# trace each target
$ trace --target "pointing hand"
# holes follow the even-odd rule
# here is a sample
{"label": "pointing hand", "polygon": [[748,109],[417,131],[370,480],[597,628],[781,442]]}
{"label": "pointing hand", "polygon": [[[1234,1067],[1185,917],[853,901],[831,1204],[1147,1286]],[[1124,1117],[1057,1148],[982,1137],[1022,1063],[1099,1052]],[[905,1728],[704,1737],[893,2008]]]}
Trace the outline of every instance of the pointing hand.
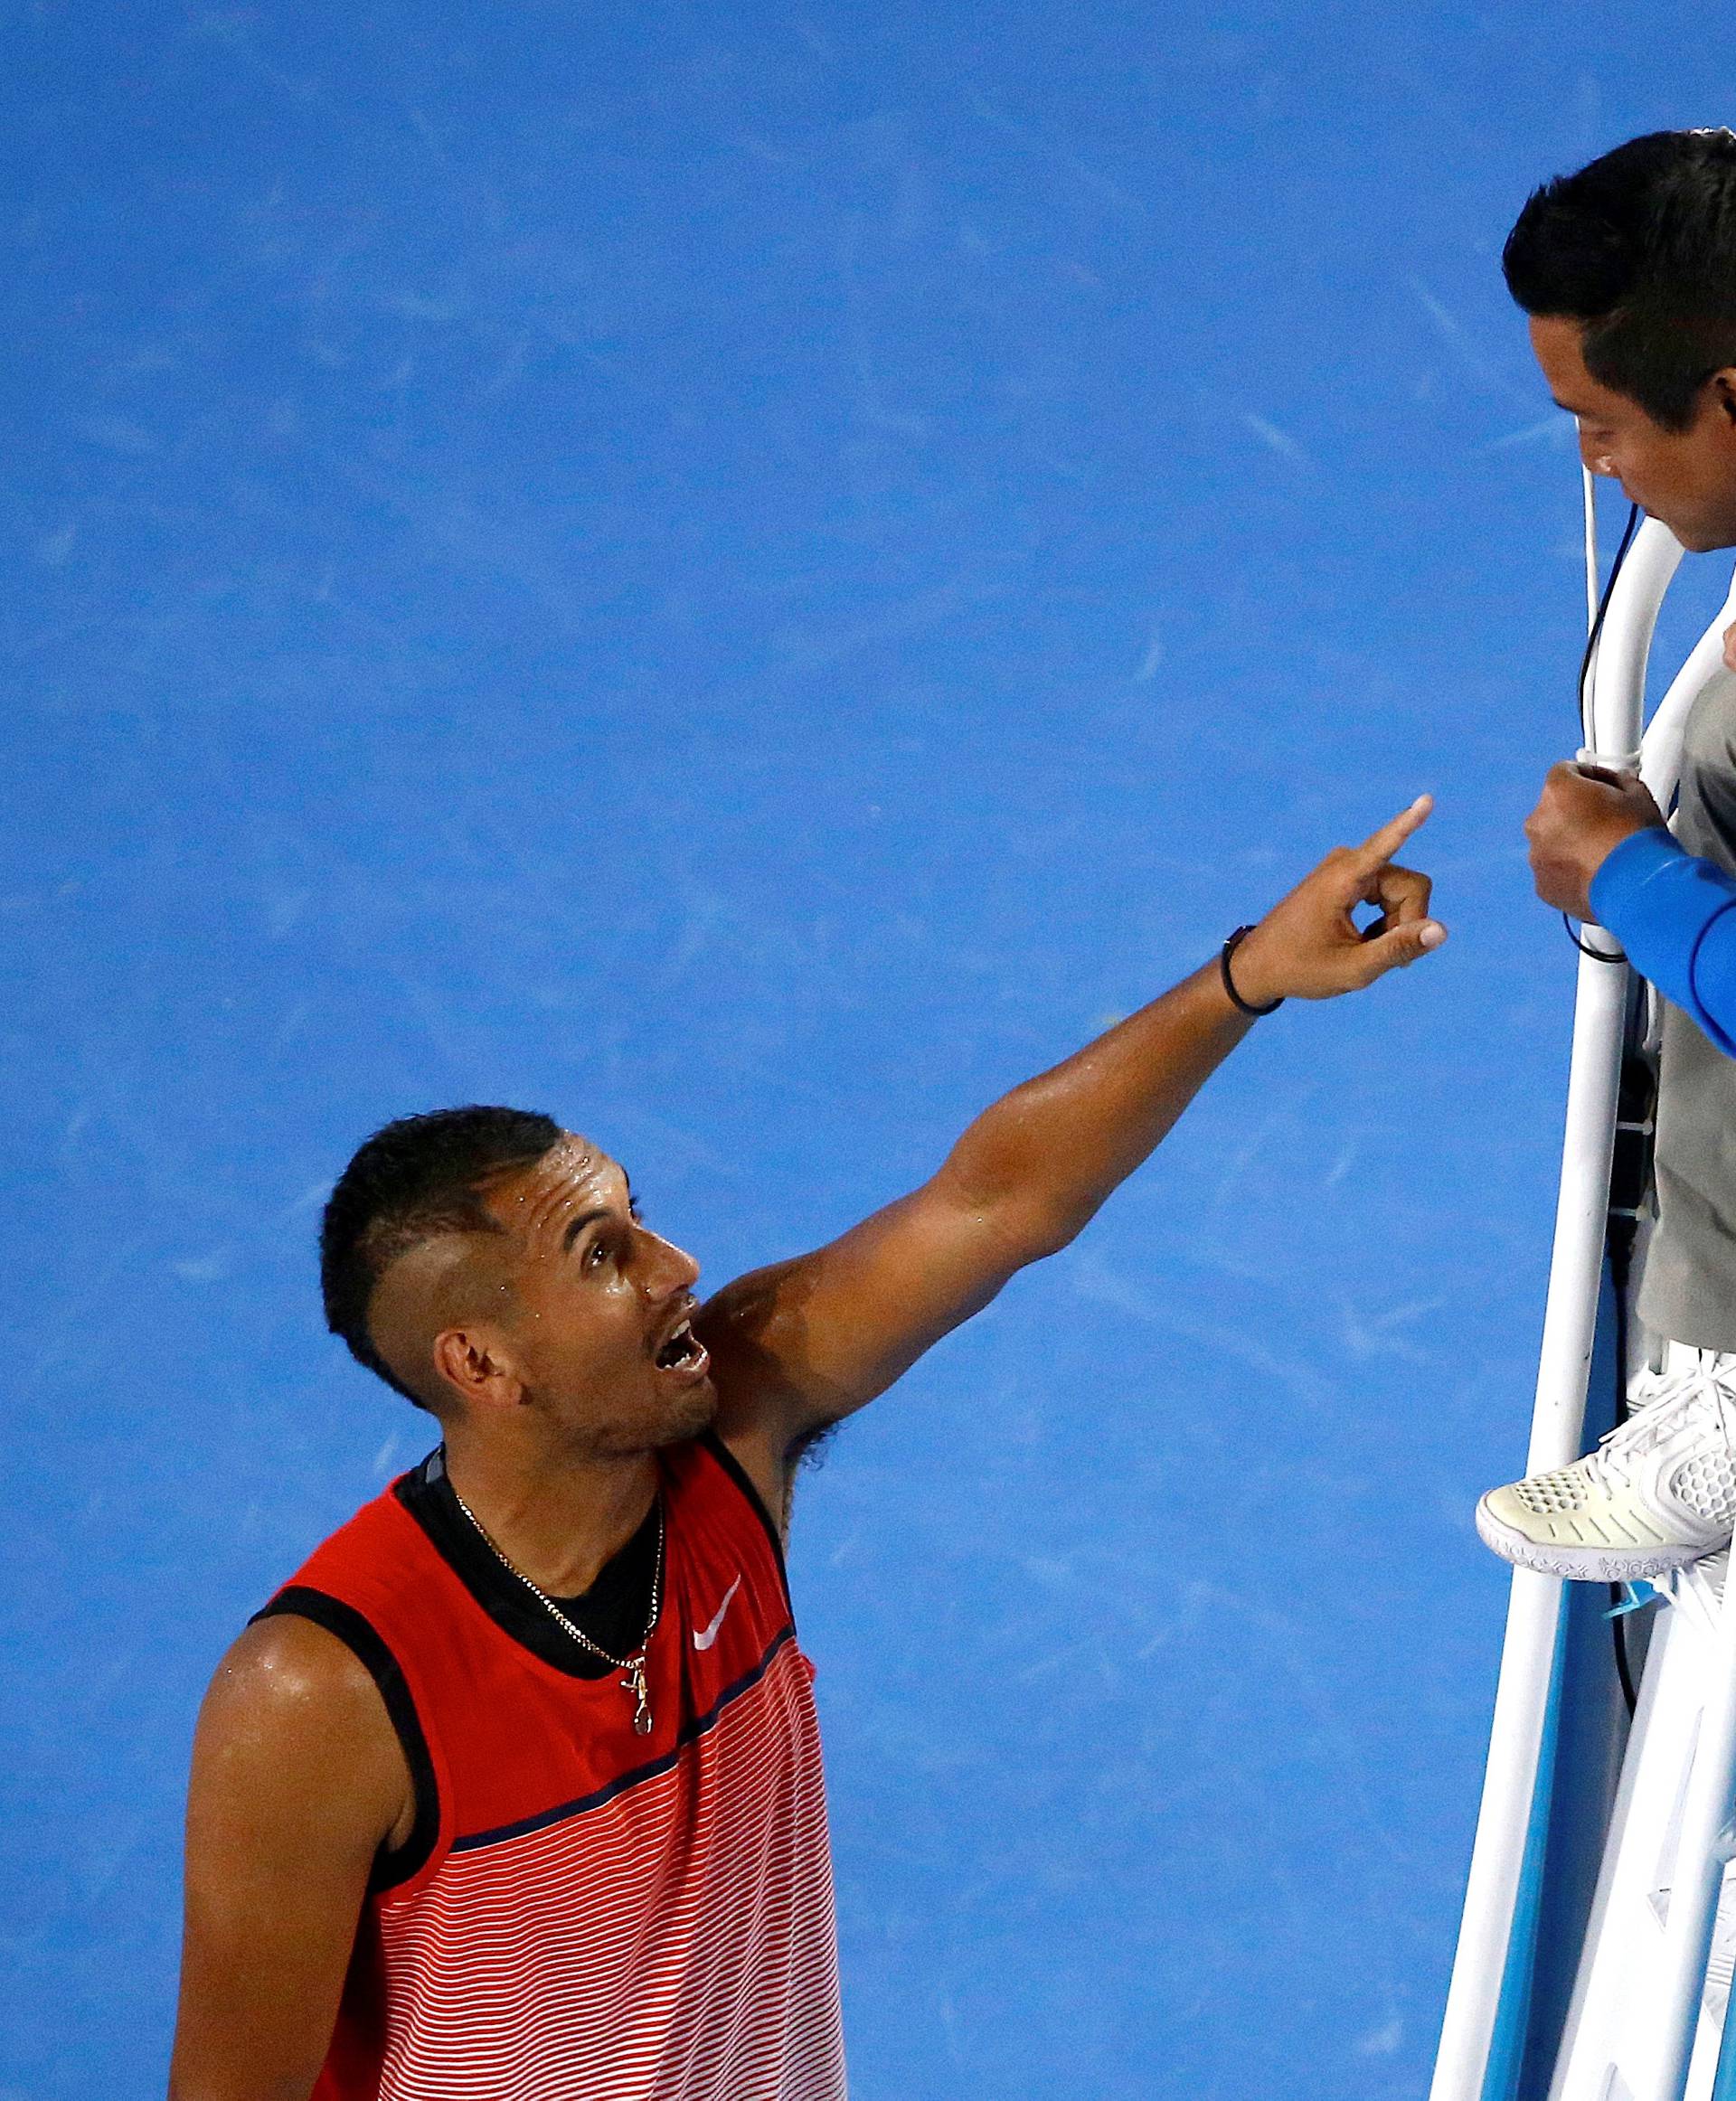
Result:
{"label": "pointing hand", "polygon": [[[1428,915],[1431,887],[1428,876],[1393,862],[1392,856],[1429,815],[1433,797],[1424,794],[1356,847],[1338,847],[1261,919],[1234,951],[1231,967],[1237,991],[1250,1004],[1261,1005],[1281,997],[1328,998],[1367,986],[1393,968],[1406,966],[1444,941],[1447,928]],[[1357,905],[1379,906],[1379,917],[1364,928],[1352,917]]]}

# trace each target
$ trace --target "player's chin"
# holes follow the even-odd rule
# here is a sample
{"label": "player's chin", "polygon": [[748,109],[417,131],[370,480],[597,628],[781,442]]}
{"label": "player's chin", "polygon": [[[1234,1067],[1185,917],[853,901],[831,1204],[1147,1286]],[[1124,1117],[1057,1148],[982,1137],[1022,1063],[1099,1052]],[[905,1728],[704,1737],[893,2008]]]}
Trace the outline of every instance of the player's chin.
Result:
{"label": "player's chin", "polygon": [[714,1385],[708,1374],[684,1395],[679,1411],[675,1411],[676,1427],[670,1442],[684,1441],[702,1435],[712,1426],[719,1410],[719,1398]]}
{"label": "player's chin", "polygon": [[625,1441],[637,1449],[658,1449],[692,1441],[711,1427],[718,1413],[719,1399],[712,1380],[708,1375],[672,1389],[666,1386],[652,1396],[644,1416]]}

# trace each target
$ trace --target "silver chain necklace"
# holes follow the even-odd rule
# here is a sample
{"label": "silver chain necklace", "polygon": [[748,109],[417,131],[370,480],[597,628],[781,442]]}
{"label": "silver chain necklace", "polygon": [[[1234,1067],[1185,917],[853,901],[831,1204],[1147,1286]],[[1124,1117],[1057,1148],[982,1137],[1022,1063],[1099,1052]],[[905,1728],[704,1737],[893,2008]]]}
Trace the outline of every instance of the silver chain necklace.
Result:
{"label": "silver chain necklace", "polygon": [[517,1568],[473,1512],[450,1481],[449,1470],[447,1478],[459,1509],[504,1568],[533,1594],[561,1628],[584,1649],[623,1674],[619,1683],[634,1696],[633,1729],[640,1737],[650,1734],[653,1725],[646,1671],[646,1650],[658,1617],[665,1555],[665,1523],[660,1493],[657,1498],[658,1530],[650,1606],[644,1632],[635,1651],[625,1658],[617,1658],[584,1633],[533,1579]]}

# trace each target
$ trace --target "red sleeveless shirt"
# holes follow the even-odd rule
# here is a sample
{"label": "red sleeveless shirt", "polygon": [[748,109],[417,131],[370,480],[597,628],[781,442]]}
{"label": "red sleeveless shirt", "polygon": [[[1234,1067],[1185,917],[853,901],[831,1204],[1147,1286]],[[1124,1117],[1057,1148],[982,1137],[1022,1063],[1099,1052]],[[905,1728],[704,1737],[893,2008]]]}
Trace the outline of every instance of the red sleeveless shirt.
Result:
{"label": "red sleeveless shirt", "polygon": [[333,2043],[313,2101],[844,2101],[844,2085],[831,1875],[811,1668],[797,1648],[778,1542],[753,1489],[723,1447],[710,1437],[663,1456],[665,1575],[661,1607],[646,1652],[654,1727],[641,1738],[618,1672],[592,1679],[561,1671],[500,1626],[394,1490],[384,1492],[320,1547],[266,1610],[305,1614],[344,1637],[375,1674],[418,1781],[418,1832],[368,1895]]}

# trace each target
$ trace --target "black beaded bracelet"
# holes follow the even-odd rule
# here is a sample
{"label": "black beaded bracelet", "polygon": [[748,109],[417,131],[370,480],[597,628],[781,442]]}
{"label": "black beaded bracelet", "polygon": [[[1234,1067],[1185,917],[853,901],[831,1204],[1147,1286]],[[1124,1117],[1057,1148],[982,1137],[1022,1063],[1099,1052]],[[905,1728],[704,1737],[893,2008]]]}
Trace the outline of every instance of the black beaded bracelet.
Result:
{"label": "black beaded bracelet", "polygon": [[1285,1003],[1282,996],[1264,1005],[1252,1004],[1244,999],[1237,990],[1231,975],[1231,960],[1235,950],[1254,928],[1251,923],[1239,927],[1225,940],[1220,955],[1220,970],[1224,990],[1234,1006],[1244,1014],[1252,1018],[1260,1018],[1271,1014]]}

